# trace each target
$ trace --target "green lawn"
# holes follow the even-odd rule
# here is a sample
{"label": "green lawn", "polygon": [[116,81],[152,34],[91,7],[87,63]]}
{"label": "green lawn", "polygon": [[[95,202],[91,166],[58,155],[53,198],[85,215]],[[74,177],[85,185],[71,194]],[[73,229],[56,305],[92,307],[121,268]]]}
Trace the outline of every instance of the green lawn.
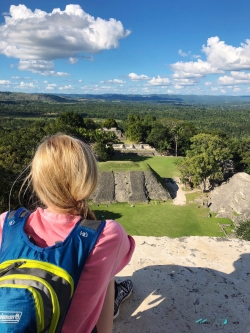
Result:
{"label": "green lawn", "polygon": [[139,171],[148,170],[148,165],[161,177],[166,177],[171,178],[179,175],[178,171],[176,170],[176,166],[174,162],[180,158],[176,157],[165,157],[161,156],[147,157],[143,157],[137,156],[139,157],[132,157],[129,161],[126,156],[126,159],[117,161],[114,160],[106,162],[99,162],[98,165],[100,171],[129,171],[135,170]]}
{"label": "green lawn", "polygon": [[[205,206],[199,206],[194,200],[203,194],[199,192],[186,194],[187,200],[187,204],[183,206],[174,206],[171,199],[166,203],[152,200],[149,204],[137,204],[133,207],[127,203],[122,203],[106,205],[105,204],[95,205],[93,204],[89,207],[95,212],[98,219],[116,219],[126,230],[130,235],[151,236],[167,236],[173,238],[188,236],[203,236],[224,237],[224,233],[218,224],[227,224],[232,225],[232,221],[228,219],[221,219],[215,218],[214,214],[209,214],[210,210]],[[99,171],[113,171],[148,170],[150,166],[158,176],[172,178],[179,175],[176,166],[175,161],[180,157],[165,157],[161,156],[147,157],[142,157],[134,155],[129,159],[127,155],[118,161],[99,162]],[[228,234],[234,226],[225,228]]]}
{"label": "green lawn", "polygon": [[133,207],[128,203],[107,205],[103,204],[97,205],[91,205],[90,207],[95,213],[98,219],[116,219],[126,230],[130,235],[151,236],[167,236],[173,238],[185,236],[204,236],[225,237],[218,224],[233,224],[229,219],[218,219],[213,216],[209,217],[209,209],[202,206],[198,209],[196,204],[192,203],[184,206],[179,206],[173,205],[171,201],[164,203],[159,203],[159,201],[152,201],[148,204],[137,204]]}

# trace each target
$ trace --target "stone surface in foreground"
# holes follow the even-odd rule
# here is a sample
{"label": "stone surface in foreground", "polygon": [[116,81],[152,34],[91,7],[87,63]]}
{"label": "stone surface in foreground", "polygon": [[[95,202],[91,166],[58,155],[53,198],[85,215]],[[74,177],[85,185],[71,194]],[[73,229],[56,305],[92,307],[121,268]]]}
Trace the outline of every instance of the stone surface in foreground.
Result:
{"label": "stone surface in foreground", "polygon": [[189,237],[176,239],[148,237],[135,237],[137,247],[131,262],[119,275],[116,279],[131,278],[134,284],[134,291],[131,298],[122,303],[119,316],[114,323],[114,333],[137,333],[141,332],[160,333],[184,333],[188,332],[197,333],[203,332],[250,333],[250,242],[241,241],[236,239],[228,239],[204,237]]}

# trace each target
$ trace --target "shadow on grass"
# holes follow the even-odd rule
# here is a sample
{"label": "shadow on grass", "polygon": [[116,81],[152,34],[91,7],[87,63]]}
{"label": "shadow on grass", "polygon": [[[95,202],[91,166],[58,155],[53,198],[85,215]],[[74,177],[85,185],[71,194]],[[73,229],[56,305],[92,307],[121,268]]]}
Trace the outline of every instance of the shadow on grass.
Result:
{"label": "shadow on grass", "polygon": [[94,213],[98,221],[99,220],[104,220],[108,219],[117,220],[117,219],[122,217],[122,214],[118,213],[111,212],[106,210],[96,210],[94,207],[92,210]]}
{"label": "shadow on grass", "polygon": [[153,156],[140,156],[136,153],[124,153],[116,152],[112,160],[119,160],[124,161],[124,160],[128,161],[139,162],[147,160],[151,158]]}

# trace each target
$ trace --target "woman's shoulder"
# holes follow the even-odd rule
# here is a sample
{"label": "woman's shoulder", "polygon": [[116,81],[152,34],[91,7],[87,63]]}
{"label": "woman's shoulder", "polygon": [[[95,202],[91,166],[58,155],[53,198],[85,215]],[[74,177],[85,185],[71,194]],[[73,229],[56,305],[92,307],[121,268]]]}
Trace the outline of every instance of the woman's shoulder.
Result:
{"label": "woman's shoulder", "polygon": [[[132,237],[128,235],[124,228],[117,222],[113,220],[106,220],[106,223],[104,228],[100,235],[96,245],[98,249],[100,247],[104,248],[108,247],[107,248],[115,250],[116,249],[120,249],[124,247],[129,249],[130,247],[134,248],[134,241]],[[126,249],[125,252],[127,251]]]}
{"label": "woman's shoulder", "polygon": [[117,239],[124,238],[122,237],[127,236],[127,234],[125,230],[117,221],[113,220],[106,220],[106,222],[105,226],[103,230],[103,235],[107,237],[114,237]]}

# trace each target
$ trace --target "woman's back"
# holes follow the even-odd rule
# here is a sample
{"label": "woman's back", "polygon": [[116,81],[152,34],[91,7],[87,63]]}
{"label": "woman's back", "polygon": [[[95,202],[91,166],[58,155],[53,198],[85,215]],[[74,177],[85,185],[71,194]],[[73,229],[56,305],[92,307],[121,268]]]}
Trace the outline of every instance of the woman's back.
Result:
{"label": "woman's back", "polygon": [[[28,185],[32,184],[33,190],[45,208],[38,208],[29,216],[24,229],[26,234],[33,238],[37,246],[42,247],[53,246],[55,242],[62,241],[66,238],[80,218],[95,219],[94,214],[88,209],[87,200],[96,187],[98,174],[95,158],[89,147],[77,139],[64,135],[57,135],[46,139],[39,146],[32,161],[30,173],[26,180]],[[127,235],[123,228],[116,221],[108,220],[94,248],[87,261],[83,272],[81,276],[62,330],[63,333],[86,333],[91,332],[102,316],[104,309],[103,305],[107,297],[107,291],[110,283],[116,274],[129,262],[135,247],[133,238]],[[1,214],[0,219],[0,241],[2,237],[2,230],[5,214]],[[108,313],[108,317],[112,318],[113,314]]]}

